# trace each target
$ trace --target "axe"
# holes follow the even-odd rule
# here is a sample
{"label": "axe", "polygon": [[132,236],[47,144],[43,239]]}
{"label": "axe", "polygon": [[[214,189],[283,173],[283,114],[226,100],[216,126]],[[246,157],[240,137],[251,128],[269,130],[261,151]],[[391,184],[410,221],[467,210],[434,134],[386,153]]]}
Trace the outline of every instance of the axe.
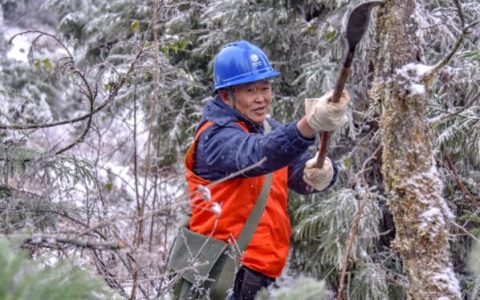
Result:
{"label": "axe", "polygon": [[[383,4],[385,1],[367,1],[369,2],[362,3],[355,7],[350,14],[348,19],[346,31],[346,38],[348,45],[348,52],[345,58],[334,88],[334,92],[329,101],[334,103],[338,103],[348,77],[349,76],[351,64],[354,56],[357,44],[359,43],[367,29],[369,22],[371,9],[376,6]],[[316,164],[318,168],[322,168],[325,160],[329,138],[331,133],[327,131],[320,133],[320,139],[319,154],[317,158]]]}

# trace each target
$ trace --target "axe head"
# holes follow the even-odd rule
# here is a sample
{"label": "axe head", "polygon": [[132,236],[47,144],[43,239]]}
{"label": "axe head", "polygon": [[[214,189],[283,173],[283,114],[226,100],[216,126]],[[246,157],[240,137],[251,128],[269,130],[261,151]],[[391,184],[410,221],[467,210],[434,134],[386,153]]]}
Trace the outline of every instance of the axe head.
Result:
{"label": "axe head", "polygon": [[379,5],[384,4],[384,1],[369,1],[360,4],[354,8],[350,14],[347,22],[346,37],[350,48],[354,48],[359,42],[362,38],[367,29],[369,23],[370,13],[372,8]]}

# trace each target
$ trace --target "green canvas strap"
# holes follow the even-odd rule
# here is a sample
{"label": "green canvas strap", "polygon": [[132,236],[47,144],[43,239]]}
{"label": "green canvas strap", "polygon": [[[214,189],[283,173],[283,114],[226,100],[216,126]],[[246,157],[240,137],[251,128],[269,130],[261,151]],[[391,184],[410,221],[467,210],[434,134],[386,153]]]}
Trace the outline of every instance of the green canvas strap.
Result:
{"label": "green canvas strap", "polygon": [[[266,207],[267,200],[269,193],[272,180],[272,173],[266,174],[266,179],[263,186],[261,191],[253,208],[237,240],[237,244],[240,251],[245,251],[252,238],[254,233]],[[266,119],[263,124],[264,126],[264,134],[268,134],[271,130],[271,128]]]}

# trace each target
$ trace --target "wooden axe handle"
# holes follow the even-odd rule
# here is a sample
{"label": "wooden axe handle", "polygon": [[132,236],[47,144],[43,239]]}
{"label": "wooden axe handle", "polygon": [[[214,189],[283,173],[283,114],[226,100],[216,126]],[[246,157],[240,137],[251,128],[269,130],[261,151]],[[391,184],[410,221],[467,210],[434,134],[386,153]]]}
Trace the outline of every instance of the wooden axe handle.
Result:
{"label": "wooden axe handle", "polygon": [[[335,86],[334,92],[332,96],[329,100],[329,102],[338,103],[340,99],[342,93],[345,86],[345,84],[350,73],[350,66],[345,63],[342,67],[341,71],[337,80]],[[325,131],[319,133],[320,140],[319,149],[319,154],[317,158],[316,165],[318,168],[322,168],[324,164],[327,152],[328,143],[330,136],[330,132]],[[346,57],[348,61],[350,55]],[[353,57],[353,52],[351,56]]]}
{"label": "wooden axe handle", "polygon": [[[384,1],[367,1],[355,7],[350,14],[347,24],[346,37],[348,44],[348,52],[346,56],[340,73],[336,82],[333,95],[329,101],[336,103],[338,103],[350,72],[351,65],[357,44],[359,43],[367,29],[371,10],[373,7],[384,4]],[[323,167],[326,156],[326,150],[330,136],[329,132],[320,133],[321,141],[319,145],[319,154],[317,158],[316,165],[319,169]]]}

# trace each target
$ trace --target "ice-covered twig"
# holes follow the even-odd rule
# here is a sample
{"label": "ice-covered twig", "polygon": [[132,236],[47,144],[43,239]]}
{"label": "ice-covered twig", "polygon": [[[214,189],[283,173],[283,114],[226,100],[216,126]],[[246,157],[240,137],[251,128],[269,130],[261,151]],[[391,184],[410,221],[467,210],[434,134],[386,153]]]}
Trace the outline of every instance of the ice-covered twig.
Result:
{"label": "ice-covered twig", "polygon": [[443,68],[451,61],[453,57],[457,52],[459,48],[462,44],[468,34],[470,33],[469,30],[480,23],[480,20],[477,20],[467,25],[465,24],[465,20],[461,3],[457,0],[454,0],[455,5],[457,8],[458,15],[461,23],[462,31],[456,42],[449,53],[441,60],[426,74],[424,78],[427,83],[432,81]]}
{"label": "ice-covered twig", "polygon": [[48,244],[52,245],[57,244],[65,244],[81,248],[86,248],[94,250],[117,250],[125,248],[127,246],[125,242],[121,240],[115,241],[99,242],[97,241],[77,239],[67,236],[48,234],[35,234],[31,235],[9,235],[5,237],[12,238],[17,238],[22,239],[25,244]]}

